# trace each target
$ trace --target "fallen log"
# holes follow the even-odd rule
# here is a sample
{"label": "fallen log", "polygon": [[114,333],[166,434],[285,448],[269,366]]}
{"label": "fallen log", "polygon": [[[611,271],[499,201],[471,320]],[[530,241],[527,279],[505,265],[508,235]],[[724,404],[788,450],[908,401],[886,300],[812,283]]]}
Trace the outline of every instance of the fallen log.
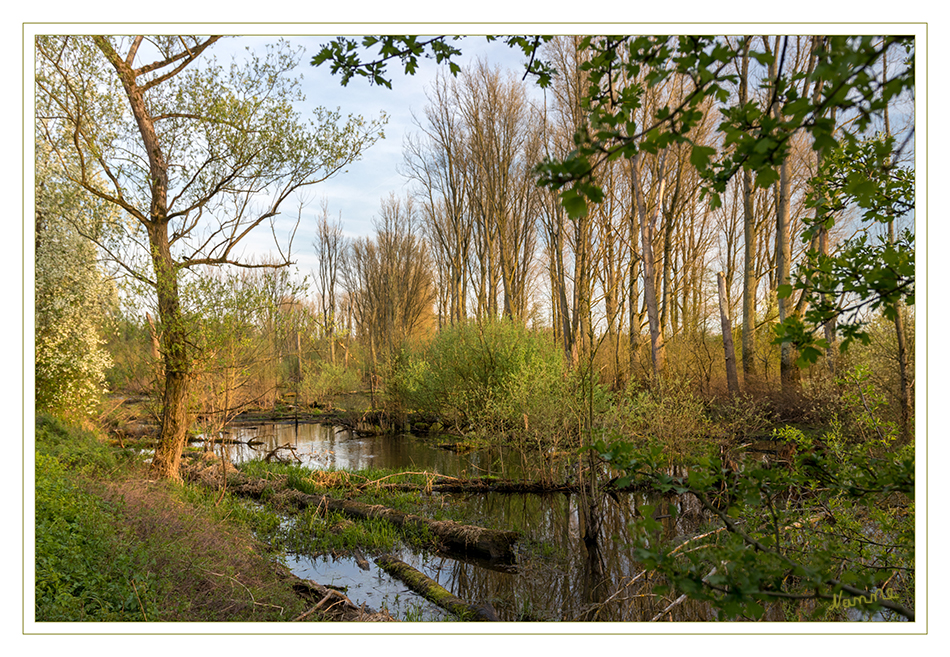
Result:
{"label": "fallen log", "polygon": [[412,529],[426,529],[437,538],[443,550],[495,560],[514,562],[513,544],[521,537],[518,532],[494,530],[470,525],[465,525],[448,520],[438,521],[411,514],[403,513],[381,505],[371,505],[349,500],[336,499],[321,495],[311,495],[291,489],[285,489],[279,492],[274,491],[274,485],[264,480],[237,483],[229,489],[236,494],[259,498],[269,490],[276,497],[300,508],[314,507],[342,513],[348,517],[362,520],[382,519],[398,527]]}
{"label": "fallen log", "polygon": [[[575,481],[567,482],[539,481],[515,481],[485,477],[466,479],[461,479],[432,474],[432,480],[425,483],[380,483],[382,480],[364,482],[356,487],[361,490],[374,489],[405,491],[419,491],[429,493],[485,493],[518,494],[577,493],[583,491],[584,485]],[[617,492],[634,492],[650,486],[649,482],[634,482],[622,487],[615,486],[615,479],[603,484],[603,490]],[[410,473],[414,474],[430,474],[428,473]]]}
{"label": "fallen log", "polygon": [[539,494],[560,492],[565,493],[576,492],[580,490],[580,486],[573,483],[533,482],[516,482],[505,480],[470,479],[457,481],[435,482],[428,484],[396,483],[378,484],[371,482],[359,486],[364,489],[369,488],[403,491],[420,491],[440,493],[532,493]]}
{"label": "fallen log", "polygon": [[409,588],[435,604],[452,613],[462,621],[497,621],[501,620],[489,605],[476,606],[459,598],[420,571],[400,560],[390,555],[383,555],[375,559],[376,564],[386,572],[407,584]]}

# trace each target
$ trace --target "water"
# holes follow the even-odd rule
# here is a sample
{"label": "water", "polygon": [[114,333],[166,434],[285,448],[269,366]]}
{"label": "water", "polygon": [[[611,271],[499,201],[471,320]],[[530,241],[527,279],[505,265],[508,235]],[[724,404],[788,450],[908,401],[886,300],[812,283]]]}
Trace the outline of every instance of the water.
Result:
{"label": "water", "polygon": [[[581,539],[589,515],[576,494],[444,494],[442,503],[459,507],[468,518],[493,518],[493,526],[517,529],[525,538],[518,543],[516,566],[507,568],[434,554],[415,554],[405,549],[394,555],[417,568],[459,597],[475,604],[490,604],[504,621],[647,621],[662,610],[666,602],[652,596],[640,565],[633,558],[627,529],[639,506],[674,504],[678,507],[677,520],[662,519],[666,539],[696,532],[700,518],[696,501],[639,493],[605,498],[598,511],[601,529],[597,543],[589,546]],[[538,479],[538,473],[552,468],[543,454],[529,454],[497,448],[460,455],[429,442],[410,436],[363,436],[325,424],[233,426],[228,437],[240,443],[219,446],[236,463],[262,457],[278,446],[290,445],[306,468],[362,470],[371,467],[401,469],[471,477],[493,474],[513,479]],[[455,620],[452,616],[412,592],[371,562],[369,571],[361,570],[353,559],[291,555],[286,564],[300,577],[343,588],[352,602],[376,609],[386,608],[396,617],[424,621]],[[714,620],[706,606],[688,601],[676,607],[673,620]]]}
{"label": "water", "polygon": [[[477,477],[491,475],[517,479],[525,473],[527,461],[517,450],[498,448],[461,454],[439,447],[434,443],[406,435],[401,436],[385,435],[361,436],[350,430],[330,425],[310,423],[306,424],[283,423],[240,426],[232,426],[224,437],[235,442],[216,446],[216,451],[224,450],[229,458],[236,463],[262,458],[276,448],[287,445],[294,447],[293,452],[305,467],[316,469],[332,469],[363,470],[368,468],[401,469],[434,472],[451,476]],[[284,458],[292,458],[289,450],[283,449],[278,454]]]}

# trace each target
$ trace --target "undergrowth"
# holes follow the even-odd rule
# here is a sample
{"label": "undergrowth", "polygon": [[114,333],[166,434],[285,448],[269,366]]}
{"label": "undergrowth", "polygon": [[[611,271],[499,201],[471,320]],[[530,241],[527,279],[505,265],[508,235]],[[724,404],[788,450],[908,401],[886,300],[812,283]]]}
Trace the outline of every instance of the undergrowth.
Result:
{"label": "undergrowth", "polygon": [[[288,621],[306,610],[307,602],[293,593],[287,571],[278,565],[276,558],[251,532],[279,523],[277,515],[235,499],[185,485],[147,481],[145,467],[134,453],[112,448],[95,433],[41,414],[36,421],[35,514],[35,587],[34,620],[40,622]],[[308,619],[320,620],[318,613]]]}

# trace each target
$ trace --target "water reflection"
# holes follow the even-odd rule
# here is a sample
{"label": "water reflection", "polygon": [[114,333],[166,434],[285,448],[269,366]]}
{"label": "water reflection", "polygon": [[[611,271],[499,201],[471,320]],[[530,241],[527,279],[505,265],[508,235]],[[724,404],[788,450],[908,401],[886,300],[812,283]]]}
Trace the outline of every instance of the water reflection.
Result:
{"label": "water reflection", "polygon": [[[486,568],[485,564],[435,555],[422,555],[404,551],[396,555],[463,599],[476,604],[490,603],[503,621],[649,621],[671,602],[654,596],[652,582],[634,558],[628,528],[642,506],[651,504],[665,540],[695,534],[702,520],[700,504],[692,497],[663,496],[645,492],[606,496],[595,491],[591,494],[445,494],[443,504],[455,506],[471,523],[521,530],[516,569]],[[292,445],[305,466],[317,469],[400,468],[471,477],[493,474],[514,479],[536,477],[542,468],[549,467],[542,455],[527,455],[515,450],[494,449],[460,455],[408,436],[359,436],[350,431],[327,425],[270,424],[232,429],[229,437],[241,443],[216,446],[235,461],[258,459],[280,445]],[[374,565],[365,573],[350,560],[291,556],[287,564],[300,576],[346,588],[351,601],[378,609],[385,607],[398,616],[422,620],[443,620],[445,612],[428,603]],[[687,601],[676,606],[663,620],[692,621],[715,620],[714,614],[703,604]]]}
{"label": "water reflection", "polygon": [[[479,477],[489,475],[517,479],[529,472],[528,461],[520,451],[501,447],[459,454],[414,437],[385,435],[361,436],[348,429],[324,424],[304,424],[283,423],[240,426],[233,426],[214,447],[217,453],[223,453],[235,463],[264,458],[267,454],[280,447],[290,445],[303,466],[316,469],[335,469],[362,470],[370,468],[385,468],[423,470],[453,476]],[[288,451],[281,451],[282,456],[289,457]]]}

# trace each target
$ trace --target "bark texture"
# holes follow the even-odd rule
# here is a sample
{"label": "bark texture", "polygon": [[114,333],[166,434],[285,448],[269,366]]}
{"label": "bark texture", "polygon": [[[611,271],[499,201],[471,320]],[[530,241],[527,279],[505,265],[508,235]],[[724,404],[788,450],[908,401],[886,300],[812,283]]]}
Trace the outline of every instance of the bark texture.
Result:
{"label": "bark texture", "polygon": [[739,387],[735,352],[732,331],[732,324],[730,314],[724,274],[720,271],[717,277],[718,281],[719,301],[722,333],[725,356],[725,362],[728,388],[730,395],[739,395]]}

